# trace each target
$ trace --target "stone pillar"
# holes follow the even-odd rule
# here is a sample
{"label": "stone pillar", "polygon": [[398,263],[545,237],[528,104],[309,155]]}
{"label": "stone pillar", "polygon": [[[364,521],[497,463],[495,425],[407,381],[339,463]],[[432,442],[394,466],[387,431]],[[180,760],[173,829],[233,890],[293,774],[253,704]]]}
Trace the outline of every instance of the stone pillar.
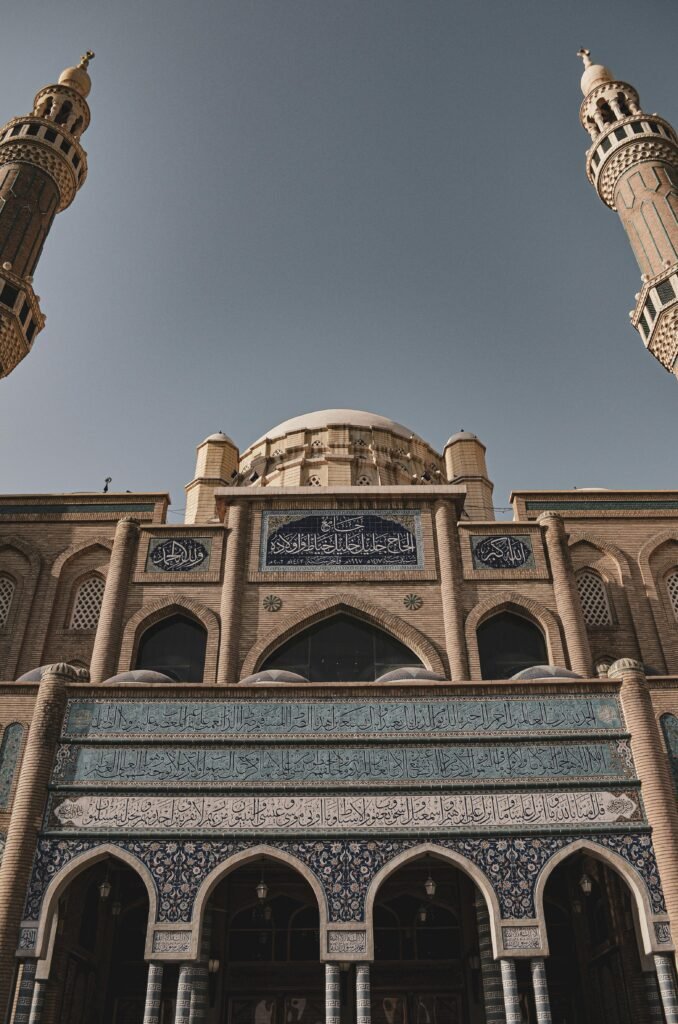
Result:
{"label": "stone pillar", "polygon": [[5,1011],[9,1001],[15,969],[15,953],[18,943],[18,933],[47,794],[47,788],[64,713],[67,684],[78,679],[76,670],[64,663],[45,667],[39,686],[12,807],[0,873],[0,1014]]}
{"label": "stone pillar", "polygon": [[641,783],[643,799],[649,823],[652,828],[652,839],[669,916],[674,934],[678,931],[678,859],[675,852],[678,847],[678,813],[669,762],[665,754],[643,667],[637,660],[623,658],[617,661],[609,668],[608,676],[621,680],[620,698],[627,727],[631,735],[631,747],[636,770]]}
{"label": "stone pillar", "polygon": [[552,1020],[545,965],[544,959],[540,957],[530,959],[530,964],[534,997],[537,1017],[537,1024],[552,1024]]}
{"label": "stone pillar", "polygon": [[578,593],[563,521],[561,516],[554,512],[544,512],[536,520],[545,531],[545,538],[553,579],[554,594],[557,608],[562,624],[572,670],[586,678],[593,677],[593,665],[589,642]]}
{"label": "stone pillar", "polygon": [[653,954],[657,973],[657,978],[659,990],[666,1020],[666,1024],[678,1024],[678,1000],[676,992],[675,976],[673,958],[663,954]]}
{"label": "stone pillar", "polygon": [[370,981],[370,967],[369,963],[360,963],[356,965],[356,1010],[357,1024],[371,1024],[371,1004]]}
{"label": "stone pillar", "polygon": [[325,985],[326,997],[325,1001],[326,1009],[325,1024],[340,1024],[341,1003],[340,996],[340,974],[339,965],[332,963],[325,963]]}
{"label": "stone pillar", "polygon": [[206,963],[198,963],[193,968],[191,1001],[190,1006],[190,1024],[204,1024],[207,1012],[208,992],[208,968]]}
{"label": "stone pillar", "polygon": [[160,963],[149,963],[143,1024],[159,1024],[160,1020],[163,976],[163,965]]}
{"label": "stone pillar", "polygon": [[37,965],[37,960],[33,959],[28,959],[23,961],[21,968],[21,975],[17,997],[15,1011],[13,1020],[13,1024],[29,1024],[35,986],[35,977]]}
{"label": "stone pillar", "polygon": [[95,637],[90,672],[91,683],[100,683],[116,673],[122,630],[122,621],[130,579],[134,564],[139,534],[139,524],[137,520],[127,517],[118,521],[110,559],[100,614]]}
{"label": "stone pillar", "polygon": [[463,577],[456,516],[454,509],[450,502],[441,500],[436,503],[434,511],[436,536],[440,569],[440,580],[446,648],[451,681],[465,680],[469,679],[469,671],[465,640],[463,608],[461,602],[461,589]]}
{"label": "stone pillar", "polygon": [[221,634],[217,678],[217,685],[237,684],[239,677],[239,652],[238,648],[241,598],[239,593],[242,574],[248,516],[247,505],[243,502],[235,502],[229,507],[228,524],[228,531],[221,602]]}
{"label": "stone pillar", "polygon": [[193,974],[193,964],[183,963],[180,967],[178,983],[174,1024],[190,1024],[190,1017]]}
{"label": "stone pillar", "polygon": [[515,962],[514,959],[502,958],[500,962],[504,999],[506,1019],[506,1024],[521,1024],[522,1018],[519,1001]]}
{"label": "stone pillar", "polygon": [[505,1024],[506,1020],[501,972],[499,962],[493,958],[489,914],[486,902],[481,893],[477,893],[475,903],[479,953],[483,996],[486,1024]]}
{"label": "stone pillar", "polygon": [[45,997],[46,985],[46,979],[38,979],[36,978],[29,1019],[29,1024],[40,1024],[41,1020]]}
{"label": "stone pillar", "polygon": [[649,1024],[664,1024],[664,1018],[656,973],[651,971],[643,971],[643,977],[645,986],[646,1000],[646,1006]]}

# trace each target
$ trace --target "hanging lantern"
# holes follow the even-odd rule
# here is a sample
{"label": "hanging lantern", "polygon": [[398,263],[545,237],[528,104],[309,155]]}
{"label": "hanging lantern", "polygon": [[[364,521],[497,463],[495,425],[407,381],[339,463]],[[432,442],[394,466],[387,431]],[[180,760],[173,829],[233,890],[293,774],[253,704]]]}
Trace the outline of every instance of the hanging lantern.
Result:
{"label": "hanging lantern", "polygon": [[435,881],[432,877],[430,870],[428,876],[424,884],[425,891],[428,898],[431,899],[435,896],[437,885]]}
{"label": "hanging lantern", "polygon": [[108,900],[109,896],[110,897],[112,886],[107,876],[98,886],[99,895],[101,902]]}
{"label": "hanging lantern", "polygon": [[111,911],[112,915],[116,917],[120,915],[122,907],[120,900],[115,900],[111,907]]}
{"label": "hanging lantern", "polygon": [[418,919],[420,923],[426,923],[428,915],[428,910],[425,905],[421,905],[417,913]]}
{"label": "hanging lantern", "polygon": [[583,873],[579,881],[579,886],[582,892],[585,896],[589,896],[592,893],[593,883],[591,879],[587,873]]}
{"label": "hanging lantern", "polygon": [[266,900],[268,893],[268,887],[262,875],[262,877],[256,888],[256,892],[258,900],[262,903]]}

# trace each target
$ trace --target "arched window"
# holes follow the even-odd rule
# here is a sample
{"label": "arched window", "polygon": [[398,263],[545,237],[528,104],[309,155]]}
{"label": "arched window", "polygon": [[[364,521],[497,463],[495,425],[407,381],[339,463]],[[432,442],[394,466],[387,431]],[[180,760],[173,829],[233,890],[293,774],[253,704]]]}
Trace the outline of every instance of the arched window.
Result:
{"label": "arched window", "polygon": [[6,575],[0,575],[0,629],[4,628],[8,622],[16,587],[15,581],[10,577]]}
{"label": "arched window", "polygon": [[387,633],[363,621],[344,614],[338,614],[311,627],[289,640],[268,657],[261,670],[278,669],[298,673],[313,682],[356,681],[373,681],[389,671],[404,667],[423,667],[417,656],[402,643]]}
{"label": "arched window", "polygon": [[666,746],[670,762],[674,783],[678,793],[678,717],[673,714],[669,713],[661,716],[660,723]]}
{"label": "arched window", "polygon": [[105,583],[104,579],[98,575],[91,575],[79,585],[74,600],[70,623],[70,628],[74,630],[95,630],[98,623],[104,591]]}
{"label": "arched window", "polygon": [[589,626],[608,626],[612,624],[612,617],[605,587],[601,577],[594,571],[590,569],[584,569],[576,575],[577,588],[585,622]]}
{"label": "arched window", "polygon": [[0,809],[7,809],[15,771],[21,749],[24,731],[24,725],[15,722],[5,727],[0,744]]}
{"label": "arched window", "polygon": [[177,681],[186,682],[201,682],[203,678],[206,651],[207,631],[198,621],[181,614],[177,614],[164,619],[147,629],[143,634],[139,643],[135,669],[145,669],[162,673]]}
{"label": "arched window", "polygon": [[677,620],[678,618],[678,571],[674,570],[667,576],[666,582],[667,590],[672,609]]}
{"label": "arched window", "polygon": [[499,679],[510,678],[518,672],[535,665],[548,664],[548,656],[544,637],[540,629],[528,619],[511,612],[501,612],[482,622],[477,631],[477,637],[482,679]]}

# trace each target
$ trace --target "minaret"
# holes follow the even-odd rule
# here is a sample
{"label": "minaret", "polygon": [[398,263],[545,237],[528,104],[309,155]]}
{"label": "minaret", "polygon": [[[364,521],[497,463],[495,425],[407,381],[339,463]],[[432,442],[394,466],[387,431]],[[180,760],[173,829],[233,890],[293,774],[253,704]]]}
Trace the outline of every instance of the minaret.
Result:
{"label": "minaret", "polygon": [[32,114],[12,119],[0,129],[0,377],[7,376],[28,353],[45,320],[32,286],[33,274],[55,215],[70,205],[87,176],[87,160],[80,138],[89,125],[90,113],[86,100],[91,88],[88,65],[94,54],[89,50],[76,67],[67,68],[61,75],[58,84],[46,86],[36,94]]}
{"label": "minaret", "polygon": [[591,62],[589,50],[583,49],[578,52],[586,66],[580,83],[584,97],[580,110],[580,121],[594,141],[587,153],[587,174],[603,202],[619,214],[640,268],[642,284],[635,309],[630,314],[632,324],[639,332],[646,347],[666,369],[678,374],[678,137],[669,123],[657,115],[644,113],[640,108],[638,94],[632,86],[615,79],[609,69]]}

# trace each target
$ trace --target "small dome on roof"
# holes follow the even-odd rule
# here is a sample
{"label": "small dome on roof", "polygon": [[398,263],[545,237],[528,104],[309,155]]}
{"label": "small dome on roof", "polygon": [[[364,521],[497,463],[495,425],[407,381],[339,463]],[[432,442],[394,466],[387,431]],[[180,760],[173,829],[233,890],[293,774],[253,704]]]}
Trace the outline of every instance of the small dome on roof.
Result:
{"label": "small dome on roof", "polygon": [[281,423],[267,432],[249,447],[254,447],[267,439],[272,440],[297,431],[323,429],[331,425],[348,425],[359,428],[374,429],[381,429],[408,438],[413,436],[413,431],[399,423],[383,416],[365,411],[346,409],[325,409],[294,417]]}
{"label": "small dome on roof", "polygon": [[246,677],[240,680],[240,685],[247,685],[269,683],[309,683],[308,679],[296,673],[283,670],[264,670]]}
{"label": "small dome on roof", "polygon": [[177,681],[162,673],[151,670],[141,669],[139,670],[132,670],[118,674],[104,681],[106,685],[128,682],[156,684],[173,684]]}
{"label": "small dome on roof", "polygon": [[84,98],[88,96],[91,89],[91,81],[88,71],[89,62],[96,56],[90,49],[82,56],[78,66],[66,68],[61,74],[58,81],[60,84],[73,89],[77,92]]}
{"label": "small dome on roof", "polygon": [[232,439],[222,431],[218,431],[210,435],[204,439],[203,444],[209,442],[220,442],[227,443],[235,447],[236,446]]}
{"label": "small dome on roof", "polygon": [[377,678],[376,682],[382,683],[387,682],[393,682],[417,680],[444,681],[444,677],[430,670],[420,666],[413,666],[411,667],[404,667],[390,671]]}
{"label": "small dome on roof", "polygon": [[474,433],[462,430],[461,430],[451,436],[446,443],[445,448],[458,441],[465,440],[472,440],[479,441],[479,438]]}
{"label": "small dome on roof", "polygon": [[611,71],[605,66],[599,64],[595,64],[591,61],[589,49],[582,48],[578,53],[584,63],[584,71],[581,80],[581,89],[584,96],[586,96],[597,87],[605,83],[614,81],[614,77]]}
{"label": "small dome on roof", "polygon": [[546,678],[561,679],[581,679],[582,677],[576,673],[560,666],[542,665],[536,665],[525,669],[510,677],[515,680],[548,679]]}

